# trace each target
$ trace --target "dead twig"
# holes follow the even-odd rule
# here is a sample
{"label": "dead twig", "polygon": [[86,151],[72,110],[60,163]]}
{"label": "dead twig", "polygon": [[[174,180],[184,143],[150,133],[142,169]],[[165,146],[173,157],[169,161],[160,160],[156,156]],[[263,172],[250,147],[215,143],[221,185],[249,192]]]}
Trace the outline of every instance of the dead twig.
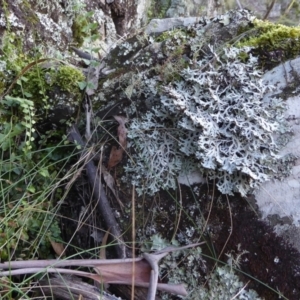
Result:
{"label": "dead twig", "polygon": [[161,259],[169,253],[167,252],[163,253],[155,253],[157,254],[144,253],[143,257],[145,258],[152,268],[150,276],[150,282],[147,296],[147,300],[155,300],[158,284],[158,280],[159,272],[158,263],[160,260]]}
{"label": "dead twig", "polygon": [[[154,300],[157,289],[179,295],[186,296],[187,292],[182,284],[166,284],[158,283],[158,264],[159,260],[170,252],[198,246],[205,243],[205,242],[195,244],[179,247],[168,247],[160,251],[150,254],[145,254],[141,257],[133,259],[121,259],[105,260],[97,259],[75,260],[42,260],[20,261],[15,261],[0,263],[0,269],[5,270],[0,272],[0,277],[7,276],[12,276],[26,274],[40,274],[47,273],[70,274],[90,278],[102,284],[110,283],[111,284],[132,285],[132,275],[133,271],[132,264],[135,264],[134,278],[135,286],[144,287],[148,288],[148,293],[147,300]],[[97,272],[97,274],[85,272],[79,270],[65,269],[60,267],[69,267],[71,266],[76,266],[93,267]]]}
{"label": "dead twig", "polygon": [[[97,168],[94,164],[90,159],[86,164],[86,170],[89,181],[93,189],[93,193],[94,197],[101,212],[104,220],[108,229],[110,227],[110,231],[113,236],[118,242],[115,246],[117,252],[118,258],[126,258],[126,247],[125,243],[122,238],[119,226],[116,220],[113,212],[111,208],[103,187],[100,176],[98,174]],[[74,124],[70,129],[68,133],[68,137],[72,142],[76,143],[82,147],[82,152],[84,153],[87,151],[86,146],[76,126]]]}
{"label": "dead twig", "polygon": [[31,288],[34,289],[40,289],[44,295],[50,295],[53,297],[57,297],[64,300],[75,299],[79,299],[81,298],[87,300],[99,300],[99,293],[101,296],[101,300],[115,300],[120,299],[107,293],[105,291],[96,289],[94,286],[85,282],[80,278],[73,276],[65,276],[61,275],[55,275],[51,277],[45,277],[38,281],[38,283]]}
{"label": "dead twig", "polygon": [[277,0],[272,0],[272,1],[269,7],[268,8],[266,13],[264,17],[263,16],[263,20],[266,20],[268,17],[270,13],[273,8],[276,1]]}

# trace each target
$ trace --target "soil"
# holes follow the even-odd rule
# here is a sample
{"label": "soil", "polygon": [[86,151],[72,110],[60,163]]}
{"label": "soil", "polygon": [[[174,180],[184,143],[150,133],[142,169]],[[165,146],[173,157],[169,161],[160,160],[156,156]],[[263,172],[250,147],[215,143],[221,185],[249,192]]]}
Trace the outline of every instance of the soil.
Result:
{"label": "soil", "polygon": [[[153,197],[136,198],[135,212],[136,234],[136,255],[140,254],[139,248],[145,245],[145,241],[149,241],[151,236],[158,234],[170,242],[174,236],[182,245],[202,241],[206,242],[202,249],[207,268],[204,273],[202,265],[203,261],[199,263],[199,271],[202,275],[199,284],[205,284],[204,277],[210,273],[216,266],[216,259],[224,263],[228,263],[229,255],[239,258],[234,266],[244,284],[248,283],[247,288],[252,288],[265,300],[279,299],[275,291],[279,291],[289,300],[300,300],[300,258],[299,253],[283,239],[274,233],[272,227],[260,219],[252,198],[243,198],[238,195],[232,196],[226,196],[219,194],[212,184],[199,186],[189,187],[181,186],[179,191],[162,192]],[[67,256],[79,253],[80,257],[86,257],[98,258],[99,254],[96,250],[89,250],[101,244],[101,230],[106,230],[101,218],[101,212],[97,211],[96,206],[91,199],[89,186],[83,173],[79,178],[70,192],[61,209],[61,226],[64,240],[70,242],[66,252]],[[132,240],[131,231],[132,217],[131,198],[132,200],[131,189],[119,180],[117,180],[120,198],[125,207],[124,214],[111,193],[107,191],[113,209],[119,217],[120,226],[125,233],[124,239],[130,246]],[[111,251],[106,251],[109,258],[115,258],[115,253],[111,247]],[[81,217],[85,207],[86,217]],[[114,178],[122,178],[116,174]],[[164,281],[169,281],[165,277]],[[119,292],[114,289],[114,293]]]}

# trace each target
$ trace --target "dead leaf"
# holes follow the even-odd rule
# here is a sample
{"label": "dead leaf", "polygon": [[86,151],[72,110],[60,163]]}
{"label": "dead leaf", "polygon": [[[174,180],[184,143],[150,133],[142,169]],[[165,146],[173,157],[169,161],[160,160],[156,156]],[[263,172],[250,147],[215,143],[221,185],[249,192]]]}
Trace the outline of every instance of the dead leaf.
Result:
{"label": "dead leaf", "polygon": [[[102,265],[96,266],[95,269],[98,268],[97,275],[92,273],[90,278],[101,283],[110,284],[119,284],[132,285],[132,277],[133,267],[132,263],[125,262],[123,263]],[[150,288],[150,283],[151,267],[148,262],[144,260],[139,261],[135,262],[134,277],[135,286]],[[183,296],[187,296],[187,292],[183,284],[169,284],[157,283],[157,289],[167,292]]]}
{"label": "dead leaf", "polygon": [[122,211],[123,211],[124,206],[120,199],[119,198],[117,192],[115,188],[115,181],[113,177],[107,170],[104,166],[102,166],[102,170],[103,178],[106,184],[111,191],[114,195],[118,202],[120,206]]}
{"label": "dead leaf", "polygon": [[[94,268],[98,275],[100,275],[101,281],[105,283],[112,283],[110,284],[116,283],[123,282],[130,285],[132,281],[132,271],[133,269],[132,262],[128,263],[129,262],[120,262],[116,264],[112,264],[109,260],[108,263],[99,265],[95,264]],[[143,260],[135,261],[135,284],[142,283],[149,283],[150,277],[151,267],[147,261]]]}
{"label": "dead leaf", "polygon": [[120,145],[124,148],[122,149],[125,150],[127,145],[127,130],[125,126],[125,125],[128,121],[129,120],[125,117],[121,116],[114,116],[114,117],[119,124],[118,129],[118,136]]}
{"label": "dead leaf", "polygon": [[58,243],[51,240],[50,241],[50,242],[54,251],[55,251],[56,255],[58,255],[60,257],[64,256],[64,251],[65,251],[64,247],[62,243]]}
{"label": "dead leaf", "polygon": [[110,169],[116,166],[122,159],[123,158],[123,154],[124,150],[121,148],[118,149],[116,146],[113,146],[111,150],[108,165],[108,169]]}
{"label": "dead leaf", "polygon": [[123,157],[123,153],[125,150],[127,146],[127,130],[125,126],[125,125],[128,121],[129,120],[125,117],[121,116],[114,116],[114,117],[118,122],[119,123],[118,130],[118,136],[120,147],[119,149],[115,146],[112,147],[110,154],[108,165],[108,169],[110,169],[114,167],[121,161]]}
{"label": "dead leaf", "polygon": [[[58,273],[71,274],[90,278],[100,283],[121,284],[131,285],[132,283],[133,269],[134,269],[135,286],[145,287],[151,289],[151,282],[150,278],[153,271],[153,264],[156,264],[154,268],[158,268],[157,264],[163,253],[167,254],[168,253],[174,251],[186,249],[204,244],[204,242],[178,247],[171,246],[149,255],[143,258],[127,259],[101,260],[48,260],[14,261],[0,263],[0,269],[9,269],[9,271],[1,271],[0,276],[11,276],[25,274],[30,274],[45,271],[49,273]],[[169,284],[157,283],[157,289],[179,295],[186,296],[187,294],[183,284]],[[97,274],[88,273],[83,271],[58,268],[62,266],[78,266],[93,267],[97,273]],[[133,263],[135,264],[133,268]]]}
{"label": "dead leaf", "polygon": [[[107,240],[110,233],[109,229],[108,229],[105,234],[102,240],[100,252],[99,257],[101,259],[106,259],[106,250]],[[97,269],[94,270],[97,272]]]}

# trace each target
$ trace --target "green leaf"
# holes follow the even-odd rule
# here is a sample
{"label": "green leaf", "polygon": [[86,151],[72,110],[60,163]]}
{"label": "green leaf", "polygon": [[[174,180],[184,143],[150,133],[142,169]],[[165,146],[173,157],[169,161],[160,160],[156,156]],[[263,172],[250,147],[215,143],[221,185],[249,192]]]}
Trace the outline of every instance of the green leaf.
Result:
{"label": "green leaf", "polygon": [[91,36],[91,40],[94,41],[98,40],[99,38],[99,34],[95,34]]}
{"label": "green leaf", "polygon": [[86,59],[82,59],[84,63],[88,66],[90,65],[91,61],[92,60]]}
{"label": "green leaf", "polygon": [[98,52],[102,49],[99,47],[95,47],[97,48],[92,48],[91,51],[95,53],[100,53]]}
{"label": "green leaf", "polygon": [[94,11],[90,11],[89,13],[88,11],[85,15],[85,18],[90,18],[94,16]]}
{"label": "green leaf", "polygon": [[20,175],[22,171],[22,169],[20,168],[14,168],[13,171],[15,174]]}
{"label": "green leaf", "polygon": [[21,78],[22,81],[27,82],[28,82],[29,79],[23,76]]}
{"label": "green leaf", "polygon": [[87,83],[88,82],[84,81],[82,82],[78,82],[78,87],[79,85],[80,90],[83,90],[85,87],[86,89]]}
{"label": "green leaf", "polygon": [[48,169],[44,168],[39,170],[39,174],[42,175],[42,176],[47,178],[51,176],[50,175],[48,171]]}
{"label": "green leaf", "polygon": [[90,23],[88,26],[90,30],[97,30],[98,26],[98,24],[96,23]]}
{"label": "green leaf", "polygon": [[91,89],[95,89],[96,87],[94,83],[90,81],[87,83],[87,87]]}
{"label": "green leaf", "polygon": [[32,94],[28,92],[24,92],[24,95],[29,98],[33,97],[32,96]]}
{"label": "green leaf", "polygon": [[30,193],[35,193],[36,190],[34,186],[32,185],[31,185],[27,187],[27,191],[32,192]]}

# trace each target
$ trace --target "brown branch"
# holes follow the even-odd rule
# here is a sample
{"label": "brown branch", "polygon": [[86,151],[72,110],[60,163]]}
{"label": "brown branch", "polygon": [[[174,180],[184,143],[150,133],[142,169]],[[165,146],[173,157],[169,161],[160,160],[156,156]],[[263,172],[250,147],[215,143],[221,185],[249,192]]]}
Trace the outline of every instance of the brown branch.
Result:
{"label": "brown branch", "polygon": [[[93,190],[93,195],[96,200],[106,225],[110,230],[111,233],[118,242],[115,246],[117,253],[118,258],[126,258],[126,246],[122,238],[119,226],[116,220],[113,212],[111,208],[103,187],[97,168],[92,161],[88,161],[86,165],[86,170],[88,178]],[[86,146],[76,126],[74,124],[70,129],[68,133],[68,137],[72,142],[76,143],[82,147],[82,151],[86,153]]]}
{"label": "brown branch", "polygon": [[160,260],[162,258],[168,254],[168,252],[163,252],[165,253],[152,254],[148,253],[144,253],[143,255],[144,257],[150,265],[152,269],[151,272],[150,277],[149,290],[148,288],[147,300],[155,300],[155,298],[158,286],[159,268],[158,263]]}
{"label": "brown branch", "polygon": [[89,284],[85,282],[80,278],[73,276],[65,276],[61,275],[55,275],[50,278],[45,276],[43,279],[39,280],[36,286],[31,287],[31,289],[40,289],[44,295],[49,295],[65,300],[74,299],[97,300],[99,299],[99,293],[102,300],[113,300],[120,299],[108,294],[103,291],[96,289],[94,285]]}
{"label": "brown branch", "polygon": [[263,20],[266,20],[270,13],[273,8],[274,4],[275,4],[276,0],[273,0],[269,7],[268,8],[268,9],[264,17],[263,16]]}
{"label": "brown branch", "polygon": [[[143,257],[131,259],[124,259],[104,260],[100,259],[72,260],[42,260],[20,261],[13,261],[2,263],[0,263],[0,269],[7,270],[9,271],[0,271],[0,277],[5,276],[12,276],[26,274],[50,273],[67,274],[75,275],[89,278],[94,280],[94,281],[105,285],[107,283],[121,285],[132,285],[132,272],[134,277],[135,286],[140,287],[148,288],[148,293],[147,300],[151,300],[155,299],[157,289],[167,292],[179,295],[186,296],[187,292],[182,284],[168,284],[158,283],[159,260],[170,252],[198,246],[206,242],[199,243],[180,247],[168,247],[157,252],[150,254],[144,253]],[[77,266],[94,267],[98,274],[85,272],[78,270],[65,269],[59,267],[69,267],[72,266]],[[135,264],[135,268],[132,268],[132,264]]]}
{"label": "brown branch", "polygon": [[[0,263],[0,269],[6,270],[9,269],[14,269],[37,268],[46,268],[51,267],[55,268],[62,267],[82,266],[87,267],[95,267],[95,265],[110,265],[123,263],[127,263],[131,264],[133,261],[138,262],[144,259],[143,257],[138,257],[134,259],[130,258],[105,260],[101,259],[71,259],[59,260],[55,259],[47,260],[39,260],[17,261],[9,261]],[[168,247],[154,253],[152,254],[170,253],[168,252],[178,251],[195,247],[205,244],[205,242],[201,242],[193,244],[179,247]],[[1,271],[0,276],[3,276]]]}

